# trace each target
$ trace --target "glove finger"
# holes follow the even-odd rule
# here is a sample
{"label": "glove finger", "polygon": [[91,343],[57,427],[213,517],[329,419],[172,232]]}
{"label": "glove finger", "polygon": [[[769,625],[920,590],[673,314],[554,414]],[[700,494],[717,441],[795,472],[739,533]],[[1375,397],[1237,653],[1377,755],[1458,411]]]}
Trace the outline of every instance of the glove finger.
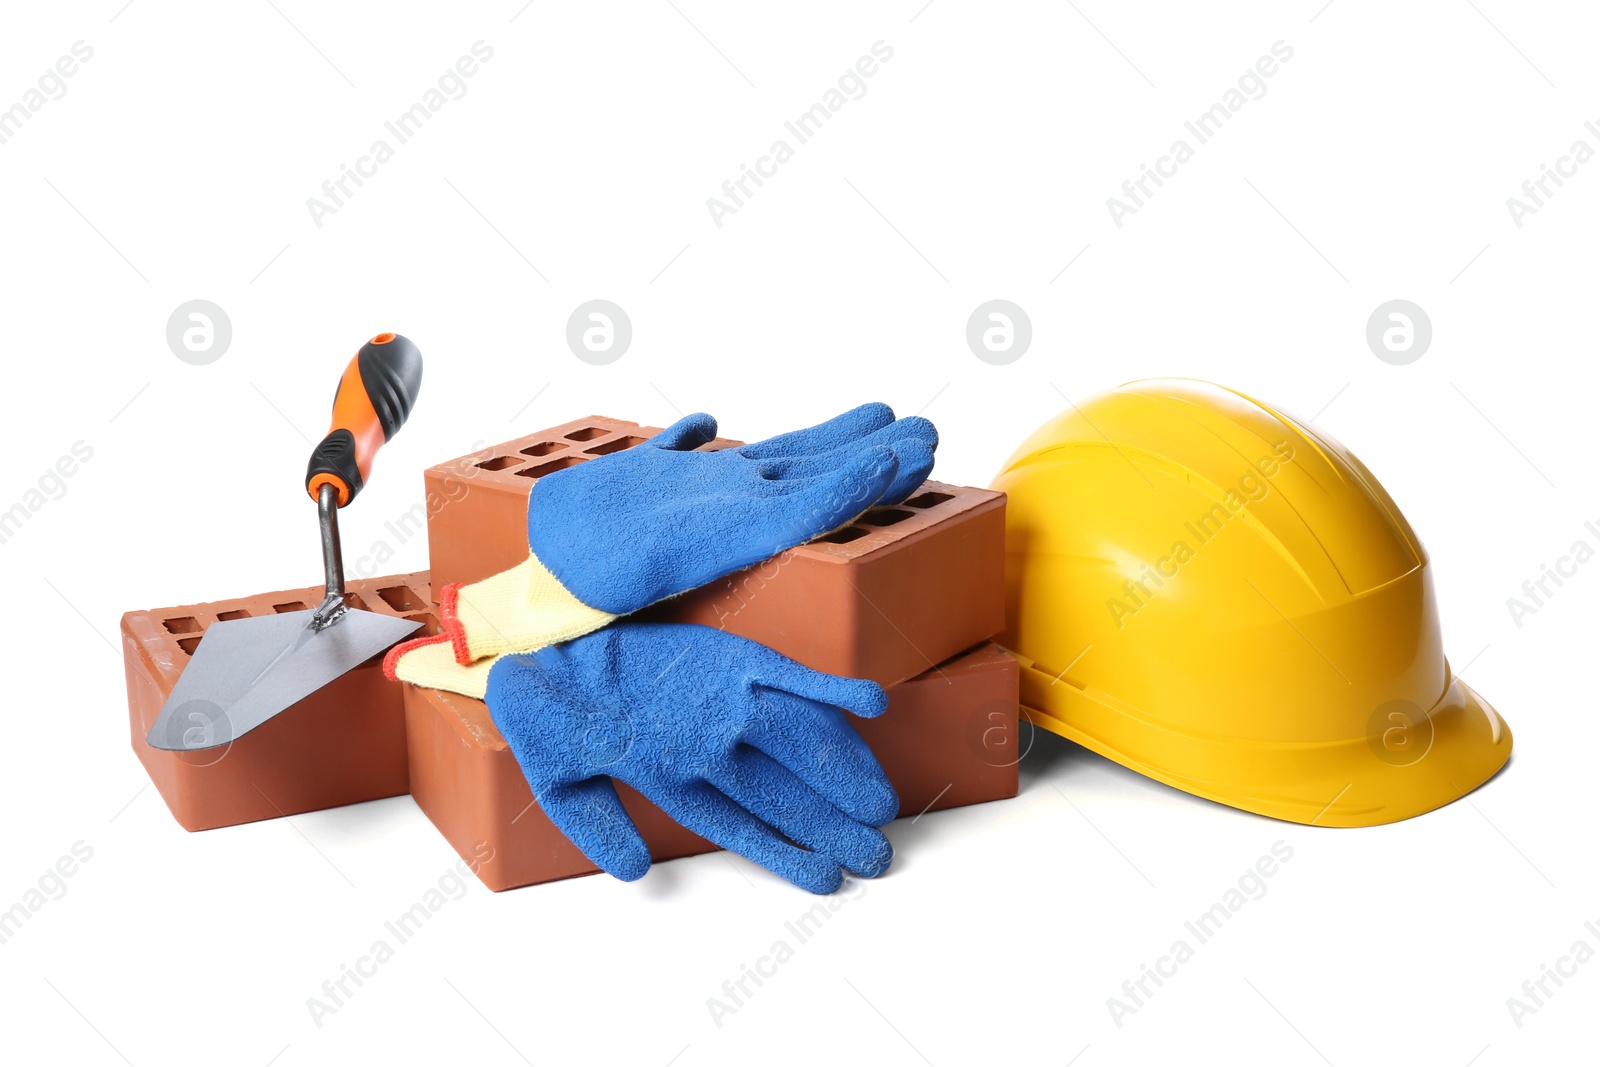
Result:
{"label": "glove finger", "polygon": [[792,491],[762,499],[755,505],[768,509],[774,524],[785,531],[791,544],[802,544],[846,524],[877,503],[897,478],[898,460],[893,449],[880,445],[860,453],[829,474],[809,479]]}
{"label": "glove finger", "polygon": [[893,847],[880,830],[849,817],[781,764],[757,749],[746,747],[715,775],[713,783],[732,800],[799,845],[833,859],[844,868],[863,877],[876,877],[886,871],[893,856]]}
{"label": "glove finger", "polygon": [[837,861],[831,857],[806,850],[784,840],[779,833],[721,792],[705,782],[694,782],[681,787],[647,792],[647,796],[668,815],[686,828],[723,848],[743,856],[812,893],[827,894],[836,891],[842,883],[842,872]]}
{"label": "glove finger", "polygon": [[398,644],[390,649],[383,662],[384,674],[391,680],[407,682],[427,688],[441,689],[479,699],[485,698],[490,670],[497,661],[492,657],[479,660],[468,666],[461,666],[457,660],[448,634],[442,633]]}
{"label": "glove finger", "polygon": [[741,741],[779,763],[828,802],[853,819],[878,827],[897,817],[900,801],[874,753],[836,707],[775,692],[763,692],[759,708],[741,734]]}
{"label": "glove finger", "polygon": [[894,480],[878,502],[878,506],[899,504],[913,494],[927,479],[933,468],[935,462],[933,449],[921,439],[909,438],[896,443],[894,447],[897,459],[897,472]]}
{"label": "glove finger", "polygon": [[894,421],[859,439],[824,451],[762,459],[759,471],[764,478],[801,479],[825,475],[846,464],[865,449],[880,445],[890,446],[899,453],[902,445],[912,440],[924,444],[929,452],[937,447],[938,433],[932,423],[922,417],[911,417]]}
{"label": "glove finger", "polygon": [[760,651],[746,650],[747,672],[752,681],[765,688],[819,703],[831,708],[842,708],[861,718],[875,718],[887,710],[887,695],[881,686],[869,680],[849,678],[813,670],[765,646],[750,642]]}
{"label": "glove finger", "polygon": [[779,435],[740,447],[738,451],[748,458],[767,459],[823,452],[865,437],[894,421],[893,411],[885,403],[867,403],[817,425]]}
{"label": "glove finger", "polygon": [[666,450],[689,451],[715,440],[717,432],[717,422],[711,415],[703,413],[695,413],[680,419],[646,442],[650,446]]}
{"label": "glove finger", "polygon": [[634,881],[643,876],[652,865],[649,850],[623,805],[610,778],[596,777],[573,783],[553,786],[540,791],[537,799],[541,809],[554,825],[596,865],[620,880]]}
{"label": "glove finger", "polygon": [[[491,718],[512,751],[546,817],[596,865],[621,880],[637,880],[651,865],[650,852],[617,794],[611,779],[602,775],[578,778],[583,772],[553,773],[548,770],[567,759],[539,726],[563,705],[564,687],[571,683],[572,648],[552,645],[535,653],[511,654],[498,659],[487,673],[486,700]],[[601,631],[602,640],[616,631]]]}

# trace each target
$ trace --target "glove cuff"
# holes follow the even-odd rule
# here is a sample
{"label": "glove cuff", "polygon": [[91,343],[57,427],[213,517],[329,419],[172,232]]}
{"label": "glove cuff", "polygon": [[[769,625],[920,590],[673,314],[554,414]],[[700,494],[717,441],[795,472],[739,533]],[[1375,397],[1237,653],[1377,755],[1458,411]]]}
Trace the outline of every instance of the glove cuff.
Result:
{"label": "glove cuff", "polygon": [[382,667],[387,678],[483,699],[490,670],[499,657],[508,653],[530,651],[579,637],[610,624],[618,616],[591,608],[574,597],[532,553],[522,564],[472,584],[452,583],[440,590],[441,633],[398,644],[387,653]]}
{"label": "glove cuff", "polygon": [[443,633],[406,642],[394,646],[385,657],[383,665],[384,674],[388,679],[456,693],[477,699],[485,698],[490,670],[499,657],[487,657],[465,667],[458,663],[453,653],[449,636]]}
{"label": "glove cuff", "polygon": [[471,584],[451,583],[440,590],[441,624],[457,663],[465,667],[485,658],[512,652],[527,651],[570,640],[606,626],[619,616],[588,606],[571,593],[531,552],[526,561],[506,571]]}

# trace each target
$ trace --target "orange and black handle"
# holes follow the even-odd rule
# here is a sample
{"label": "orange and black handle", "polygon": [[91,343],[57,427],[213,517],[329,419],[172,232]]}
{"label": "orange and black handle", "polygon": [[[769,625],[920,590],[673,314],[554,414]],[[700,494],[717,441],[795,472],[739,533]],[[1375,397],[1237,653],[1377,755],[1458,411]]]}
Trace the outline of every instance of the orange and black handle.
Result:
{"label": "orange and black handle", "polygon": [[387,332],[376,335],[362,347],[345,368],[334,398],[331,429],[312,453],[307,469],[306,490],[316,500],[323,485],[334,486],[341,509],[352,501],[369,478],[374,458],[382,445],[400,431],[419,394],[423,363],[419,349],[404,336]]}

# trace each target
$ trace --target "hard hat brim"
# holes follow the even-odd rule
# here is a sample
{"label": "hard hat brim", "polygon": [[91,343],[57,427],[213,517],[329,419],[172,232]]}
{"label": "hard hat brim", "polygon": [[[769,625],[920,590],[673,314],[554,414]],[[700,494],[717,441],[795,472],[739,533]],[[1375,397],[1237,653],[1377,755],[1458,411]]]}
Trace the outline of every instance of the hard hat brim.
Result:
{"label": "hard hat brim", "polygon": [[[1347,827],[1383,825],[1415,817],[1461,798],[1494,776],[1509,759],[1513,743],[1510,728],[1492,706],[1458,677],[1452,676],[1439,700],[1414,725],[1403,746],[1387,746],[1383,734],[1327,743],[1272,744],[1205,737],[1184,737],[1183,744],[1145,753],[1121,751],[1101,739],[1125,730],[1125,711],[1097,700],[1094,694],[1022,665],[1022,702],[1035,723],[1144,775],[1203,798],[1265,816],[1308,825]],[[1183,766],[1171,765],[1173,753],[1182,753]]]}

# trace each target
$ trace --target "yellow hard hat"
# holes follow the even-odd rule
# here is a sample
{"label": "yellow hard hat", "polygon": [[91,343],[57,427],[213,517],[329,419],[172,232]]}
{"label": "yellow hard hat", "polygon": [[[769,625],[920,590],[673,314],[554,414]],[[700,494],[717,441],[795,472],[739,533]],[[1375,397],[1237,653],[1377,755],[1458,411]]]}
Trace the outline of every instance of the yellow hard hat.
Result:
{"label": "yellow hard hat", "polygon": [[1007,631],[1000,641],[1022,661],[1021,701],[1036,723],[1152,778],[1211,800],[1292,822],[1340,826],[1376,825],[1412,817],[1459,798],[1491,777],[1510,757],[1512,734],[1497,712],[1452,673],[1443,650],[1427,553],[1399,509],[1371,472],[1340,443],[1245,395],[1202,381],[1158,380],[1131,383],[1070,408],[1031,435],[1005,465],[992,487],[1007,494]]}

